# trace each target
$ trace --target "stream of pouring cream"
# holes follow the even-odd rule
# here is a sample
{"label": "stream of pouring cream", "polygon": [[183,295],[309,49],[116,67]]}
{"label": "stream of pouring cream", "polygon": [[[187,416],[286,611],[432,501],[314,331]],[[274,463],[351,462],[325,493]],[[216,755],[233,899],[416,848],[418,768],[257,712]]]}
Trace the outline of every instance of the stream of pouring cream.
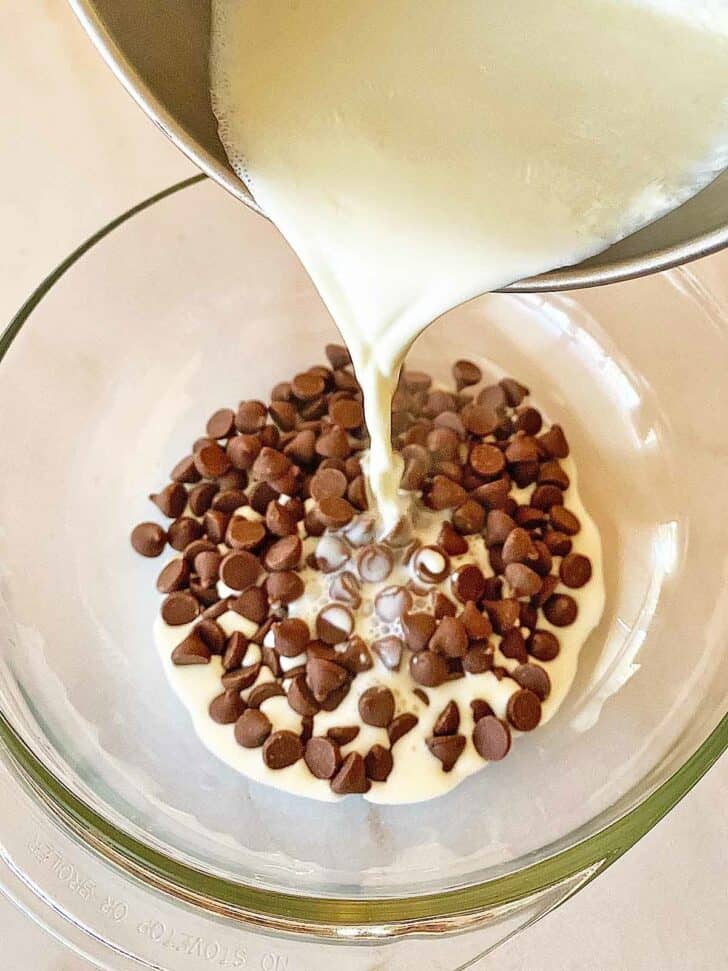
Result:
{"label": "stream of pouring cream", "polygon": [[235,169],[299,255],[330,310],[350,350],[362,389],[371,443],[368,471],[372,496],[386,533],[404,512],[398,490],[401,468],[389,442],[390,403],[404,356],[413,340],[437,316],[466,299],[533,274],[582,260],[686,200],[726,166],[728,146],[728,3],[717,0],[240,0],[213,0],[211,70],[213,103],[223,143]]}

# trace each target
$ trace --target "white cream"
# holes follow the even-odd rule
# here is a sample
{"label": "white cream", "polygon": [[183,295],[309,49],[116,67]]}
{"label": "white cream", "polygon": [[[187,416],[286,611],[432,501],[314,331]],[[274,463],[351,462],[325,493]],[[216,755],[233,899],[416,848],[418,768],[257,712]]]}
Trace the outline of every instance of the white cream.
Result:
{"label": "white cream", "polygon": [[[409,803],[433,798],[447,792],[486,764],[474,748],[472,739],[473,721],[469,702],[477,698],[487,701],[498,716],[504,717],[509,696],[519,687],[511,678],[498,681],[491,672],[469,676],[425,691],[431,700],[428,707],[412,692],[416,686],[408,672],[409,651],[405,653],[399,672],[388,671],[375,655],[373,669],[357,675],[346,698],[334,711],[317,713],[313,725],[314,734],[325,734],[329,727],[361,724],[357,700],[367,688],[382,683],[395,694],[397,715],[407,711],[418,715],[418,725],[394,746],[394,767],[386,783],[374,783],[364,799],[383,804]],[[194,728],[204,745],[233,768],[254,780],[303,796],[328,801],[337,799],[326,781],[315,779],[302,761],[284,770],[271,770],[264,764],[260,749],[245,749],[235,742],[233,725],[217,725],[208,714],[209,703],[220,693],[221,660],[215,656],[207,666],[176,667],[171,660],[172,650],[195,625],[169,627],[159,616],[155,624],[155,638],[165,673],[193,720]],[[573,549],[590,557],[594,575],[584,588],[568,591],[578,603],[579,611],[574,625],[558,629],[540,616],[539,627],[555,632],[562,646],[558,657],[550,662],[537,662],[548,672],[552,690],[543,705],[541,725],[552,718],[562,704],[575,677],[580,650],[601,617],[605,603],[601,542],[596,526],[581,502],[574,462],[570,458],[561,462],[572,482],[565,494],[565,504],[578,516],[582,527],[573,540]],[[431,755],[425,743],[439,714],[451,698],[457,703],[461,717],[460,733],[466,737],[466,746],[451,773],[444,773],[438,760]],[[389,625],[379,620],[372,607],[378,591],[411,578],[409,570],[400,566],[380,584],[364,584],[362,608],[356,612],[356,632],[369,644],[377,637],[390,633],[401,634],[398,620]],[[317,613],[331,599],[325,594],[333,574],[322,585],[320,576],[311,572],[304,597],[289,606],[290,615],[304,618],[313,632]],[[301,718],[289,708],[286,698],[272,698],[261,706],[275,728],[301,732]],[[482,536],[469,537],[469,553],[452,560],[453,571],[463,562],[476,562],[487,577],[492,574]],[[364,756],[374,743],[388,745],[387,732],[363,724],[358,737],[341,751],[358,751]],[[434,542],[446,513],[421,512],[416,531],[423,542]],[[228,634],[239,629],[250,637],[257,627],[230,610],[218,620]],[[497,649],[500,638],[493,634],[496,663],[512,670],[518,662],[503,657]],[[251,643],[245,665],[260,659],[260,650]],[[256,684],[273,679],[270,670],[263,666]],[[283,668],[296,667],[304,658],[282,659]],[[526,502],[531,489],[512,492],[519,502]],[[451,594],[449,580],[429,587]],[[553,572],[558,573],[559,558],[555,556]]]}
{"label": "white cream", "polygon": [[725,165],[728,146],[728,13],[720,0],[389,0],[213,0],[211,69],[213,105],[220,122],[220,134],[234,168],[301,257],[348,344],[363,391],[371,444],[369,479],[384,530],[393,527],[403,510],[397,490],[402,467],[389,442],[389,407],[399,368],[412,341],[436,316],[472,296],[595,253],[689,198]]}

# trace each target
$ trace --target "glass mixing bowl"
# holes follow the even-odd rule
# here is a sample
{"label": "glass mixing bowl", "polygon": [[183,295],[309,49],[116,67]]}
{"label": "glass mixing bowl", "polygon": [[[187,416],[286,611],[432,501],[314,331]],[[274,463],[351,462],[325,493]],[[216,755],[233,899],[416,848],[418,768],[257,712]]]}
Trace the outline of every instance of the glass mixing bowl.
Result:
{"label": "glass mixing bowl", "polygon": [[410,363],[442,376],[457,357],[484,357],[529,385],[548,415],[568,428],[585,503],[603,531],[608,610],[583,652],[576,684],[557,718],[446,797],[415,806],[375,806],[353,798],[332,805],[308,802],[247,781],[204,750],[163,675],[152,640],[157,562],[140,560],[129,547],[130,527],[154,514],[145,494],[160,484],[218,406],[266,394],[273,384],[316,361],[336,332],[305,272],[275,229],[212,184],[194,177],[127,212],[68,258],[30,298],[0,341],[0,416],[4,457],[0,488],[0,795],[18,808],[0,821],[4,889],[53,931],[106,968],[252,967],[270,971],[317,968],[462,967],[581,887],[622,854],[683,796],[725,748],[728,510],[723,416],[728,412],[728,293],[709,292],[694,273],[684,269],[607,288],[556,295],[486,295],[436,321],[413,348]]}

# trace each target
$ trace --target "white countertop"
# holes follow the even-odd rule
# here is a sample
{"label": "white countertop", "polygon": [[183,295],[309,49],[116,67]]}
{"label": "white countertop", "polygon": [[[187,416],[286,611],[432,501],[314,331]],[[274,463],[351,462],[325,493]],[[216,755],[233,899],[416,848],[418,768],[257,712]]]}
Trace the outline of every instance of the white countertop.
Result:
{"label": "white countertop", "polygon": [[[3,99],[4,132],[0,192],[0,222],[4,238],[0,267],[0,329],[47,272],[99,226],[135,202],[194,171],[191,166],[144,117],[102,63],[63,0],[2,0],[0,7],[0,87]],[[727,966],[724,929],[728,894],[728,760],[724,759],[664,821],[609,871],[556,912],[503,947],[482,965],[505,971],[716,971]],[[0,897],[0,967],[5,971],[86,971],[91,967],[53,941]],[[703,263],[708,276],[728,274],[728,251]]]}

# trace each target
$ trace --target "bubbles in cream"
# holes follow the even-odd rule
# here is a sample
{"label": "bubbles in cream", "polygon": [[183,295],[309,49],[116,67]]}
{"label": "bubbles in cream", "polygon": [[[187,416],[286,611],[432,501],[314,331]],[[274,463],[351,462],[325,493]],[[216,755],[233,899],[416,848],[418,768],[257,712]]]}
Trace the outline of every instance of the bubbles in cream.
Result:
{"label": "bubbles in cream", "polygon": [[231,163],[302,259],[348,344],[362,389],[370,437],[369,485],[386,533],[404,512],[398,489],[402,466],[390,447],[389,407],[404,356],[416,336],[438,315],[472,296],[552,268],[577,262],[680,204],[711,180],[726,164],[728,149],[728,17],[720,0],[458,0],[213,0],[211,71],[213,104]]}

